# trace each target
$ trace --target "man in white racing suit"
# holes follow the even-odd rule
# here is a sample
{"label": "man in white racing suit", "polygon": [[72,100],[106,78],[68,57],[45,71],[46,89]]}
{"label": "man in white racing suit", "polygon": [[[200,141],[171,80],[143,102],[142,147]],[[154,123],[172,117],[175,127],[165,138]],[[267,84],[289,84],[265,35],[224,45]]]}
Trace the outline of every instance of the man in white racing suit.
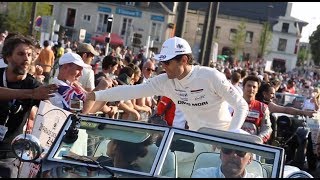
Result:
{"label": "man in white racing suit", "polygon": [[[91,92],[87,97],[88,100],[104,101],[114,101],[131,99],[156,95],[166,96],[172,99],[178,108],[183,112],[191,130],[197,130],[202,127],[208,127],[216,129],[225,130],[240,129],[248,113],[248,105],[239,92],[235,88],[226,78],[224,74],[213,68],[196,65],[193,65],[193,58],[191,48],[187,41],[178,37],[174,37],[164,41],[160,54],[156,55],[155,59],[159,61],[166,72],[150,79],[145,83],[132,86],[119,86],[106,90]],[[232,118],[228,110],[229,103],[235,110]]]}

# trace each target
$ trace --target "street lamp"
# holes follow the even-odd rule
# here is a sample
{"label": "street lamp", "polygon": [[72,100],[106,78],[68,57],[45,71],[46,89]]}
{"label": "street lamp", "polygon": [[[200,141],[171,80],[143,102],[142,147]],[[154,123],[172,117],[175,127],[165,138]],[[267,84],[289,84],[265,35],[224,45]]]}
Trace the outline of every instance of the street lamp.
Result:
{"label": "street lamp", "polygon": [[109,45],[111,41],[111,34],[112,28],[113,18],[113,14],[111,14],[109,18],[108,16],[107,23],[107,29],[106,27],[107,37],[105,39],[106,44],[105,51],[105,56],[109,55],[108,54],[109,49]]}

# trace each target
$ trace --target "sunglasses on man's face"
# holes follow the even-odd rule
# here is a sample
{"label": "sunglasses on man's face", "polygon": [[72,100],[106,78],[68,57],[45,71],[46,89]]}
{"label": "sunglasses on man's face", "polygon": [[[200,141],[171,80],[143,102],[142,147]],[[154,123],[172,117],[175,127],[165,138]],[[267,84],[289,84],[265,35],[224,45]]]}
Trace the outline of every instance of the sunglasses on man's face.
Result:
{"label": "sunglasses on man's face", "polygon": [[233,152],[236,154],[238,155],[236,156],[243,157],[248,153],[246,152],[241,151],[237,150],[234,150],[225,148],[221,148],[221,152],[227,155],[229,155]]}
{"label": "sunglasses on man's face", "polygon": [[173,59],[169,59],[171,60],[163,61],[161,63],[166,65],[167,67]]}
{"label": "sunglasses on man's face", "polygon": [[146,70],[150,72],[150,71],[155,72],[155,70],[150,68],[146,68]]}

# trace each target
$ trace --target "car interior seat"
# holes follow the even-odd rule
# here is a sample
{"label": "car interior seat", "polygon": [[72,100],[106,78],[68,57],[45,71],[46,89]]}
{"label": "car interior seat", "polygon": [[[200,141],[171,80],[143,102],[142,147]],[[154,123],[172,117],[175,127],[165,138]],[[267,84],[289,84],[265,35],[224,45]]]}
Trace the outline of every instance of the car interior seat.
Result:
{"label": "car interior seat", "polygon": [[[148,146],[148,152],[146,156],[142,158],[138,158],[136,161],[136,162],[139,166],[143,172],[150,172],[151,168],[156,156],[157,151],[158,153],[158,146],[157,148],[156,144],[153,144]],[[174,152],[171,152],[169,151],[166,157],[163,165],[162,170],[160,174],[162,176],[172,177],[176,177],[177,166],[176,165],[176,157]]]}
{"label": "car interior seat", "polygon": [[[219,153],[211,152],[202,152],[204,153],[200,153],[196,159],[194,164],[191,176],[192,176],[193,172],[196,170],[200,168],[215,167],[219,167],[221,163],[220,156],[220,154]],[[259,176],[264,177],[264,175],[263,168],[260,162],[256,160],[252,160],[252,161],[246,168],[247,172],[253,173]]]}

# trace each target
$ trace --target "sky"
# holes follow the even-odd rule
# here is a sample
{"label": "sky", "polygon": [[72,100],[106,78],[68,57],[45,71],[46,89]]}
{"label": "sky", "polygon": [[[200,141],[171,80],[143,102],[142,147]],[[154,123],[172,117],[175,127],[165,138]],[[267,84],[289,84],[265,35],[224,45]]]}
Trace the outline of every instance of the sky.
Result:
{"label": "sky", "polygon": [[291,16],[309,23],[308,25],[303,27],[302,32],[302,36],[300,40],[300,42],[309,42],[309,36],[312,35],[313,31],[315,31],[320,23],[320,2],[290,2],[292,3],[292,7]]}

